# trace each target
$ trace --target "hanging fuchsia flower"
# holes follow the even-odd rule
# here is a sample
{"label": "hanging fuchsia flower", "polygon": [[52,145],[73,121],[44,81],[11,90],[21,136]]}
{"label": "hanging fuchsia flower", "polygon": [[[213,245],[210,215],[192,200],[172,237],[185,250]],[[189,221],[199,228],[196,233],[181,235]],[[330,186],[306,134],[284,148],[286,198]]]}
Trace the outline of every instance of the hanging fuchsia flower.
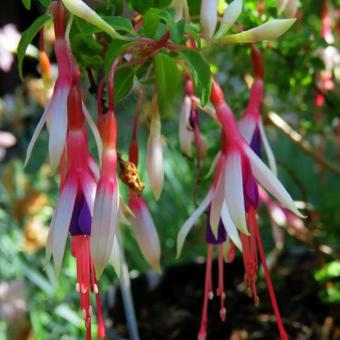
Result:
{"label": "hanging fuchsia flower", "polygon": [[119,205],[119,189],[117,179],[117,153],[116,149],[117,133],[117,125],[114,113],[113,92],[113,78],[116,65],[114,64],[110,73],[109,88],[109,108],[108,112],[104,114],[99,106],[98,125],[103,144],[102,159],[102,165],[99,178],[95,201],[92,228],[91,247],[92,255],[97,275],[100,276],[106,264],[109,262],[113,247],[115,234],[118,223]]}
{"label": "hanging fuchsia flower", "polygon": [[60,272],[68,232],[71,236],[71,253],[76,258],[77,274],[77,280],[76,289],[80,296],[80,303],[84,316],[87,333],[86,339],[91,339],[91,319],[92,309],[90,299],[90,292],[95,292],[98,317],[98,338],[104,338],[105,330],[101,309],[98,286],[90,249],[91,227],[96,182],[95,175],[91,169],[92,157],[88,149],[87,133],[85,129],[85,120],[78,76],[73,75],[74,81],[69,93],[68,102],[68,128],[66,144],[61,163],[61,188],[55,214],[53,215],[48,237],[46,254],[48,259],[53,256],[56,272]]}
{"label": "hanging fuchsia flower", "polygon": [[[243,253],[246,275],[246,281],[249,293],[254,296],[255,302],[257,302],[257,297],[255,284],[257,267],[257,249],[260,254],[262,263],[265,269],[267,283],[278,325],[281,338],[286,339],[287,337],[283,327],[269,275],[265,262],[265,258],[256,219],[256,210],[258,203],[257,181],[286,207],[299,216],[302,216],[296,208],[293,200],[277,178],[261,160],[241,136],[231,110],[225,101],[222,91],[215,81],[211,93],[211,101],[215,108],[217,117],[223,129],[221,151],[218,161],[215,179],[211,188],[202,202],[192,215],[184,224],[180,230],[177,240],[177,250],[180,254],[186,236],[199,216],[210,206],[209,219],[209,229],[216,240],[223,243],[223,239],[218,239],[221,232],[220,222],[224,225],[227,235],[238,248],[243,249]],[[200,336],[203,340],[206,333],[206,322],[202,316]]]}
{"label": "hanging fuchsia flower", "polygon": [[133,192],[130,192],[129,206],[133,214],[131,219],[138,244],[144,257],[150,266],[154,269],[159,272],[160,270],[160,243],[155,225],[154,224],[152,217],[146,204],[142,197],[139,196]]}
{"label": "hanging fuchsia flower", "polygon": [[164,164],[162,144],[161,128],[161,124],[159,111],[157,103],[157,96],[154,96],[151,103],[150,133],[149,135],[147,147],[147,165],[148,175],[152,191],[156,200],[159,200],[163,189],[164,179]]}
{"label": "hanging fuchsia flower", "polygon": [[239,129],[242,135],[255,152],[259,156],[261,144],[263,144],[270,167],[273,173],[277,176],[277,170],[275,158],[265,133],[261,113],[261,106],[264,98],[263,89],[263,83],[264,71],[263,58],[259,49],[255,45],[251,45],[251,53],[254,73],[255,79],[251,87],[249,99],[247,107],[238,124]]}
{"label": "hanging fuchsia flower", "polygon": [[34,146],[45,123],[47,123],[49,134],[49,152],[52,168],[55,169],[58,165],[65,145],[67,128],[67,100],[72,82],[71,71],[72,73],[68,49],[68,45],[65,36],[65,12],[64,8],[60,2],[57,3],[55,17],[55,34],[56,38],[55,45],[55,51],[58,67],[58,77],[55,84],[52,96],[36,128],[28,147],[25,164],[29,161]]}
{"label": "hanging fuchsia flower", "polygon": [[127,162],[120,160],[121,169],[120,176],[124,183],[126,183],[129,187],[129,207],[131,210],[130,218],[138,245],[145,259],[152,268],[157,271],[160,271],[160,259],[161,253],[159,237],[154,222],[147,205],[142,196],[144,185],[139,177],[137,170],[139,155],[139,146],[137,142],[137,134],[139,110],[141,103],[138,103],[133,124],[132,139],[129,150],[129,162]]}
{"label": "hanging fuchsia flower", "polygon": [[113,112],[108,111],[103,118],[102,126],[100,128],[103,140],[102,166],[96,194],[92,227],[91,247],[93,259],[96,269],[97,274],[100,276],[109,259],[113,247],[114,237],[118,222],[119,198],[119,191],[116,172],[117,164],[116,139],[116,122]]}

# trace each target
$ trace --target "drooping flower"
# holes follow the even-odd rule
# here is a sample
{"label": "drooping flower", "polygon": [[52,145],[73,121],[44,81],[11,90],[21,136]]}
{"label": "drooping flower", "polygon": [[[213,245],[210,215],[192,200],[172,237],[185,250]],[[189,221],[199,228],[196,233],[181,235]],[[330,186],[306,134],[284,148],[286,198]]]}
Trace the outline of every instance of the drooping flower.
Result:
{"label": "drooping flower", "polygon": [[[222,91],[216,82],[212,84],[211,101],[215,108],[216,115],[223,129],[222,135],[221,152],[219,156],[214,182],[208,193],[199,206],[192,215],[184,224],[179,232],[177,240],[177,252],[180,253],[186,236],[199,216],[210,206],[209,219],[209,227],[216,240],[218,239],[220,221],[224,224],[228,236],[237,247],[243,250],[243,256],[246,274],[246,281],[249,293],[254,296],[255,304],[258,300],[256,291],[257,251],[259,251],[262,263],[265,269],[267,285],[276,317],[281,339],[288,339],[284,330],[266,263],[256,219],[256,210],[258,203],[257,181],[286,207],[301,217],[302,216],[296,208],[294,202],[286,190],[277,178],[261,160],[246,142],[240,133],[233,117],[233,113],[225,101]],[[205,333],[200,331],[202,340]]]}
{"label": "drooping flower", "polygon": [[263,144],[270,167],[273,173],[277,176],[277,170],[275,158],[267,138],[264,128],[261,113],[261,107],[264,95],[263,84],[264,69],[263,58],[259,49],[253,45],[251,47],[251,52],[255,79],[250,90],[250,94],[247,107],[238,124],[239,129],[242,135],[258,156],[260,156],[259,151],[261,144]]}
{"label": "drooping flower", "polygon": [[47,259],[53,256],[56,272],[60,272],[68,232],[71,236],[71,254],[76,258],[77,276],[76,290],[80,297],[80,305],[84,315],[86,330],[86,339],[91,340],[91,320],[92,310],[90,298],[91,291],[96,295],[96,301],[98,320],[98,336],[101,340],[105,335],[105,330],[96,275],[90,248],[91,226],[96,185],[96,174],[92,171],[91,166],[93,159],[88,149],[87,133],[85,127],[85,120],[79,80],[79,72],[71,74],[73,79],[68,98],[68,129],[65,147],[61,162],[61,188],[56,210],[52,218],[47,241],[46,252]]}
{"label": "drooping flower", "polygon": [[162,192],[164,181],[164,170],[163,151],[162,146],[161,125],[159,112],[157,102],[156,96],[152,100],[151,109],[150,132],[147,145],[147,167],[148,175],[152,191],[156,200],[159,200]]}
{"label": "drooping flower", "polygon": [[155,270],[159,272],[160,270],[160,244],[156,228],[153,221],[152,217],[146,204],[142,197],[139,196],[133,192],[130,192],[129,206],[133,214],[131,220],[139,247],[144,257],[150,266]]}
{"label": "drooping flower", "polygon": [[45,110],[38,123],[28,147],[25,163],[26,165],[29,160],[34,146],[45,123],[47,123],[49,134],[49,152],[51,165],[54,170],[58,165],[65,146],[67,129],[67,99],[72,83],[72,79],[71,75],[72,71],[67,42],[65,38],[65,10],[61,3],[58,2],[54,19],[55,25],[55,34],[56,38],[55,45],[55,51],[58,68],[58,77],[55,84],[51,98],[45,109]]}
{"label": "drooping flower", "polygon": [[113,248],[116,229],[118,224],[119,204],[119,190],[117,178],[117,153],[116,149],[117,135],[117,125],[114,113],[113,92],[113,78],[116,65],[115,63],[110,71],[109,88],[110,97],[108,113],[100,112],[98,118],[98,124],[103,146],[102,157],[102,164],[97,189],[94,207],[91,242],[91,251],[97,275],[100,276],[105,266],[108,262]]}

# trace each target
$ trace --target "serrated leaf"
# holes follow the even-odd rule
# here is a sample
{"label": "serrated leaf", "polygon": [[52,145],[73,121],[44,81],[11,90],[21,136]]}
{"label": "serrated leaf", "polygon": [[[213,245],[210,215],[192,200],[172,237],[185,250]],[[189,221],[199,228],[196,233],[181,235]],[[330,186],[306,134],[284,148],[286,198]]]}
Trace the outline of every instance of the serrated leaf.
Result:
{"label": "serrated leaf", "polygon": [[193,79],[197,94],[201,101],[201,103],[204,107],[208,102],[210,97],[211,85],[211,76],[210,67],[208,63],[207,63],[199,52],[191,49],[182,50],[180,54],[183,58],[187,61],[189,69]]}
{"label": "serrated leaf", "polygon": [[177,67],[175,60],[164,53],[160,52],[156,56],[154,60],[155,67],[156,79],[158,102],[159,108],[161,115],[165,116],[172,112],[174,102],[178,93],[180,77],[180,73]]}
{"label": "serrated leaf", "polygon": [[22,70],[23,62],[27,48],[32,41],[33,39],[47,21],[51,19],[51,17],[46,15],[42,15],[35,20],[30,27],[26,29],[23,33],[17,49],[18,63],[18,70],[20,78],[23,79],[23,75]]}

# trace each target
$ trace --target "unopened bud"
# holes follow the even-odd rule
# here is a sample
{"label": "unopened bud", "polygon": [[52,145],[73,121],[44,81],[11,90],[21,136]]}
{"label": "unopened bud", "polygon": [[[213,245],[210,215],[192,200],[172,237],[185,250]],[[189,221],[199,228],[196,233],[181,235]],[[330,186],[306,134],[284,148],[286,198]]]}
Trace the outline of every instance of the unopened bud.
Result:
{"label": "unopened bud", "polygon": [[192,129],[189,124],[190,115],[191,107],[191,101],[190,97],[186,96],[183,103],[179,119],[179,140],[181,148],[186,155],[190,157],[191,157],[192,153],[192,144],[194,139],[194,135]]}
{"label": "unopened bud", "polygon": [[162,145],[161,130],[161,125],[159,113],[157,105],[157,100],[155,96],[151,105],[151,111],[150,134],[148,139],[147,150],[147,165],[148,175],[151,186],[152,191],[157,201],[159,199],[163,188],[164,176],[164,166]]}
{"label": "unopened bud", "polygon": [[234,0],[234,1],[230,3],[226,9],[225,9],[222,21],[218,31],[217,32],[215,36],[215,38],[219,38],[223,36],[234,24],[240,15],[242,11],[242,0]]}
{"label": "unopened bud", "polygon": [[85,3],[81,0],[62,0],[64,5],[70,13],[101,29],[103,31],[110,35],[113,38],[123,40],[127,40],[127,38],[117,33],[113,27],[106,22],[93,10]]}
{"label": "unopened bud", "polygon": [[273,19],[266,22],[266,23],[246,31],[239,33],[227,36],[219,40],[220,43],[228,43],[232,44],[241,43],[253,43],[265,40],[272,40],[276,39],[286,32],[294,23],[297,19]]}
{"label": "unopened bud", "polygon": [[200,22],[202,27],[202,31],[204,35],[210,38],[212,37],[215,31],[217,23],[217,14],[218,0],[202,0],[201,5],[200,18]]}
{"label": "unopened bud", "polygon": [[291,18],[295,17],[297,11],[298,5],[298,4],[297,0],[288,0],[288,1],[285,7],[284,11],[287,17]]}

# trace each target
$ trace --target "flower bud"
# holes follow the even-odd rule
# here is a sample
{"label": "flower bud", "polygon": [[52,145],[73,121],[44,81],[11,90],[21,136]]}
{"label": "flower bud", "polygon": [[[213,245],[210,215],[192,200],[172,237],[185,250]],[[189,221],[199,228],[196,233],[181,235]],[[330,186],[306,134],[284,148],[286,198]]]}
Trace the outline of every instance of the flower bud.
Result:
{"label": "flower bud", "polygon": [[190,115],[191,107],[191,101],[190,97],[186,96],[183,103],[179,119],[179,140],[181,148],[186,155],[190,157],[191,157],[192,153],[192,144],[194,139],[194,135],[192,129],[189,124]]}
{"label": "flower bud", "polygon": [[214,34],[217,23],[217,12],[218,0],[202,0],[201,4],[200,19],[203,34],[209,38],[211,38]]}
{"label": "flower bud", "polygon": [[99,28],[105,32],[113,38],[116,39],[126,40],[127,38],[117,33],[113,27],[106,22],[93,10],[85,3],[81,0],[61,0],[69,12],[76,16],[81,18],[87,22]]}
{"label": "flower bud", "polygon": [[159,199],[162,191],[164,179],[164,174],[163,153],[162,149],[161,128],[160,116],[158,111],[157,102],[154,96],[153,102],[151,106],[152,113],[150,127],[150,134],[148,139],[147,150],[147,167],[148,175],[151,186],[152,191],[157,201]]}
{"label": "flower bud", "polygon": [[234,24],[240,15],[242,11],[242,0],[234,0],[234,1],[230,3],[226,9],[225,9],[222,21],[218,31],[215,36],[215,38],[219,38],[225,34]]}
{"label": "flower bud", "polygon": [[129,205],[133,213],[131,219],[139,246],[142,253],[144,257],[150,266],[154,269],[159,272],[160,270],[160,243],[155,225],[154,224],[152,217],[144,200],[140,197],[134,195],[130,198]]}
{"label": "flower bud", "polygon": [[295,17],[297,11],[298,5],[298,4],[297,0],[288,0],[288,1],[284,10],[285,13],[287,17],[291,18]]}
{"label": "flower bud", "polygon": [[265,23],[249,30],[239,33],[230,35],[220,39],[219,42],[222,43],[228,43],[232,44],[241,43],[253,43],[265,40],[272,40],[276,39],[286,32],[294,23],[297,19],[272,19]]}

